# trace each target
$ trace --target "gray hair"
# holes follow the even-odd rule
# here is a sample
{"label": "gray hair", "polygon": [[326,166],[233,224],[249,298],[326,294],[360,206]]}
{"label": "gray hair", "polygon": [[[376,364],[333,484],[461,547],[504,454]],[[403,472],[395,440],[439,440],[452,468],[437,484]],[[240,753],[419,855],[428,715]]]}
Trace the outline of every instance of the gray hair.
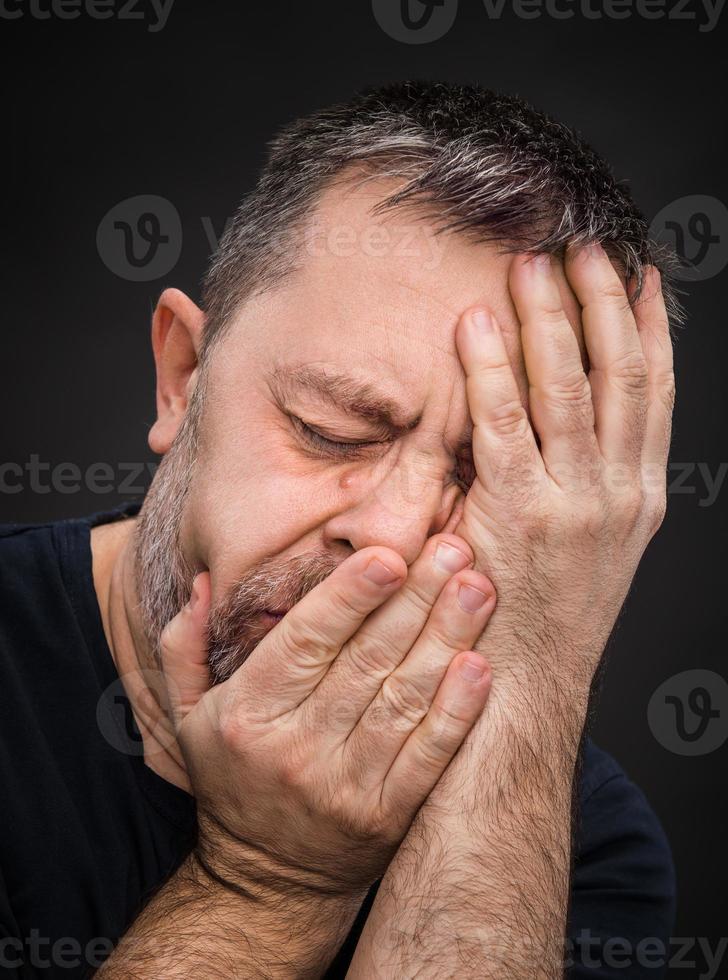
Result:
{"label": "gray hair", "polygon": [[400,178],[403,186],[379,203],[375,211],[411,206],[435,220],[439,231],[460,231],[480,241],[494,242],[507,250],[562,254],[566,244],[600,242],[626,277],[633,277],[637,285],[630,299],[633,304],[641,293],[645,265],[652,264],[660,269],[670,322],[679,324],[684,316],[672,281],[677,259],[669,250],[650,241],[647,223],[624,186],[616,181],[606,163],[572,131],[514,96],[503,96],[478,87],[429,82],[405,82],[363,92],[349,102],[324,109],[287,125],[270,143],[268,160],[253,192],[242,201],[213,258],[203,282],[202,303],[207,319],[203,350],[203,361],[245,299],[278,283],[296,266],[296,234],[310,217],[323,190],[356,171],[375,176]]}

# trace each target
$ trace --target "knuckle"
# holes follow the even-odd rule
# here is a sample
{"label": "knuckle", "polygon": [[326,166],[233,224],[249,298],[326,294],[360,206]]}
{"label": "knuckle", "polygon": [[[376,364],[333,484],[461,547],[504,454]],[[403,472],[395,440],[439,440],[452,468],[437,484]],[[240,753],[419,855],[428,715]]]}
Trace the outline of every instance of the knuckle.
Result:
{"label": "knuckle", "polygon": [[620,281],[610,276],[608,276],[600,281],[596,288],[596,293],[599,300],[618,305],[626,310],[629,310],[629,304],[626,292]]}
{"label": "knuckle", "polygon": [[451,704],[443,704],[438,707],[433,719],[432,735],[449,746],[459,741],[465,726],[470,722],[470,716],[456,703]]}
{"label": "knuckle", "polygon": [[335,801],[331,817],[334,823],[341,828],[347,837],[360,843],[381,843],[389,840],[392,833],[391,818],[387,820],[387,815],[379,808],[361,811],[350,806],[342,799]]}
{"label": "knuckle", "polygon": [[370,839],[389,843],[395,836],[396,822],[391,815],[379,807],[368,815],[366,823],[366,835]]}
{"label": "knuckle", "polygon": [[170,652],[174,646],[175,626],[174,619],[165,625],[160,635],[160,647],[163,654]]}
{"label": "knuckle", "polygon": [[289,790],[301,790],[308,782],[308,768],[306,764],[296,756],[291,755],[279,760],[276,771],[276,777],[279,784]]}
{"label": "knuckle", "polygon": [[550,408],[550,413],[553,417],[553,425],[561,432],[580,432],[593,429],[594,421],[594,412],[590,389],[579,393],[562,389],[550,390],[546,395],[546,400]]}
{"label": "knuckle", "polygon": [[[436,607],[436,615],[433,615],[427,625],[427,642],[439,650],[458,651],[462,648],[462,622],[464,617],[468,617],[467,621],[470,626],[468,614],[463,613],[458,603],[454,601],[452,605],[448,604],[447,608],[441,607]],[[470,581],[458,580],[461,585],[471,585]]]}
{"label": "knuckle", "polygon": [[235,754],[241,754],[245,747],[247,740],[247,727],[238,712],[230,710],[226,710],[220,713],[219,722],[219,734],[223,744],[228,750]]}
{"label": "knuckle", "polygon": [[427,617],[432,607],[433,601],[433,597],[427,593],[427,588],[428,582],[417,582],[413,576],[407,583],[401,594],[401,599],[413,608],[415,615],[424,621]]}
{"label": "knuckle", "polygon": [[567,320],[562,306],[545,305],[541,305],[538,310],[537,318],[540,325],[557,326],[564,324]]}
{"label": "knuckle", "polygon": [[580,369],[564,373],[549,386],[546,393],[553,397],[566,401],[577,403],[586,402],[591,406],[591,389],[584,371]]}
{"label": "knuckle", "polygon": [[438,732],[425,739],[420,740],[417,745],[418,767],[424,771],[441,769],[447,762],[454,751],[446,734]]}
{"label": "knuckle", "polygon": [[514,399],[505,402],[491,410],[489,421],[490,426],[500,437],[520,439],[527,435],[529,428],[529,420],[525,409],[520,400]]}
{"label": "knuckle", "polygon": [[359,618],[370,611],[370,603],[367,603],[365,597],[354,588],[347,588],[343,587],[336,590],[332,600],[334,604],[345,611],[347,615],[353,618]]}
{"label": "knuckle", "polygon": [[426,713],[429,707],[429,703],[411,680],[406,678],[400,673],[392,673],[386,678],[381,687],[382,700],[389,714],[399,717],[413,725],[418,724]]}
{"label": "knuckle", "polygon": [[286,616],[278,624],[279,634],[278,639],[283,648],[284,654],[291,660],[300,664],[319,659],[318,654],[322,648],[327,648],[329,644],[321,631],[305,616],[300,615],[296,616]]}
{"label": "knuckle", "polygon": [[675,403],[676,393],[676,386],[674,373],[669,371],[656,381],[656,388],[659,394],[660,399],[668,411],[672,412]]}
{"label": "knuckle", "polygon": [[454,754],[462,739],[468,720],[453,710],[440,706],[432,722],[426,737],[420,740],[419,745],[420,753],[424,763],[433,766],[440,765]]}
{"label": "knuckle", "polygon": [[346,647],[347,655],[356,671],[368,678],[384,677],[388,675],[392,668],[390,644],[379,640],[370,633],[365,637],[353,636],[349,641]]}
{"label": "knuckle", "polygon": [[484,375],[483,380],[492,383],[505,383],[509,377],[511,370],[510,363],[507,358],[498,359],[494,358],[480,365],[478,369],[478,373]]}
{"label": "knuckle", "polygon": [[648,372],[645,358],[640,352],[634,351],[623,355],[614,362],[611,372],[617,384],[625,391],[640,394],[644,392],[648,383]]}
{"label": "knuckle", "polygon": [[161,632],[159,642],[161,651],[163,655],[169,655],[184,649],[189,641],[188,618],[189,614],[184,608],[166,624]]}
{"label": "knuckle", "polygon": [[666,493],[664,490],[662,493],[652,498],[647,507],[648,527],[652,535],[656,533],[664,521],[667,511],[667,500]]}

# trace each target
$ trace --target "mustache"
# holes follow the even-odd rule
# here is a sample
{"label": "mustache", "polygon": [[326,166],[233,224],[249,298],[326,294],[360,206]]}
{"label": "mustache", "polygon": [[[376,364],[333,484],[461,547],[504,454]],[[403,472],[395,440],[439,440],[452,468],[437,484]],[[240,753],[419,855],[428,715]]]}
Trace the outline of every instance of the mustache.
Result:
{"label": "mustache", "polygon": [[206,628],[209,667],[214,685],[227,680],[247,659],[269,630],[256,619],[257,614],[266,609],[291,608],[335,570],[339,562],[328,553],[309,553],[281,559],[273,557],[262,561],[231,588],[223,599],[211,608]]}

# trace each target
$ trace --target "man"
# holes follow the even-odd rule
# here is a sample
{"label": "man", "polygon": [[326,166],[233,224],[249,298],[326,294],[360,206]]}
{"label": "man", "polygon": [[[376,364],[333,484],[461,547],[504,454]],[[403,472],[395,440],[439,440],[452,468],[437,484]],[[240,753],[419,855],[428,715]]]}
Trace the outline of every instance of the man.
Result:
{"label": "man", "polygon": [[674,886],[669,849],[650,807],[613,760],[582,737],[594,674],[644,548],[662,520],[673,395],[669,315],[680,312],[634,206],[600,160],[570,132],[514,99],[456,85],[404,84],[372,92],[293,124],[274,141],[268,166],[223,239],[205,281],[202,309],[176,289],[165,290],[152,317],[158,412],[148,441],[164,457],[143,505],[54,525],[5,527],[2,542],[2,618],[4,825],[1,908],[3,965],[18,976],[80,974],[99,965],[105,977],[354,977],[535,977],[624,975],[626,948],[630,976],[653,975],[673,920]]}

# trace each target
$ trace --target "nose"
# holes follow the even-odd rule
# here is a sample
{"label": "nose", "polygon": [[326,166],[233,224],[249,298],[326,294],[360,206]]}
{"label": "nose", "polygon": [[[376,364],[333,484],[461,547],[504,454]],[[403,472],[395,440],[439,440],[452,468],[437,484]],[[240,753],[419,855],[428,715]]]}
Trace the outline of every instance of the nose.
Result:
{"label": "nose", "polygon": [[442,465],[426,459],[411,460],[405,467],[401,462],[376,484],[360,488],[360,493],[350,506],[330,518],[324,528],[325,543],[335,549],[342,542],[355,550],[374,545],[390,547],[404,558],[408,565],[417,558],[429,537],[441,531],[447,525],[462,494],[459,487],[445,479]]}

